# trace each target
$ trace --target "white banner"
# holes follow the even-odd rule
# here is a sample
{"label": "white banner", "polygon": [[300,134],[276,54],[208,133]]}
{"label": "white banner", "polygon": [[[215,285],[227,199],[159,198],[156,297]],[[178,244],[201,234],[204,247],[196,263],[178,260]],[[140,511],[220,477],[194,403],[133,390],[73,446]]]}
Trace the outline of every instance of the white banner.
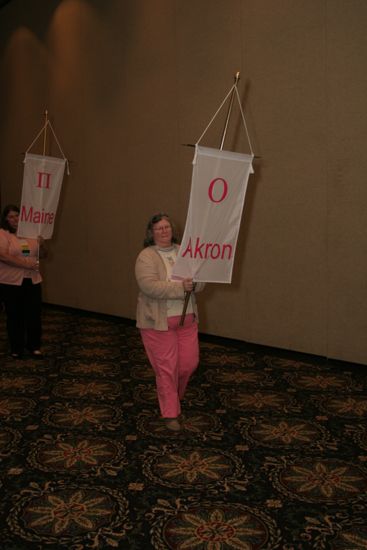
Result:
{"label": "white banner", "polygon": [[17,234],[22,237],[35,238],[41,236],[45,239],[50,239],[53,233],[54,225],[61,187],[65,168],[66,160],[58,158],[44,156],[26,153],[24,163],[23,186],[19,221]]}
{"label": "white banner", "polygon": [[177,278],[191,277],[198,282],[231,283],[233,263],[249,174],[253,172],[252,165],[253,155],[242,154],[203,147],[196,146],[189,207],[184,234],[179,253],[172,275]]}

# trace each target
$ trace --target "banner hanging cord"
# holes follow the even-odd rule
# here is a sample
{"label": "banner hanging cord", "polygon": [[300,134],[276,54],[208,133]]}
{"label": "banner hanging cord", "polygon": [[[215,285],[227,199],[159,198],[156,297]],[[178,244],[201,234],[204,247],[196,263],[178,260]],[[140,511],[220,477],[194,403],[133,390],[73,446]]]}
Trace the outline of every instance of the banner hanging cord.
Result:
{"label": "banner hanging cord", "polygon": [[251,142],[248,131],[247,125],[245,119],[237,86],[237,83],[234,83],[219,107],[212,118],[202,134],[195,145],[199,145],[200,142],[217,116],[232,92],[235,91],[241,114],[242,119],[244,126],[250,150],[252,157],[254,155]]}
{"label": "banner hanging cord", "polygon": [[233,89],[236,85],[234,83],[228,93],[225,97],[220,106],[217,110],[207,126],[204,131],[201,135],[196,144],[197,145],[198,145],[204,136],[214,120],[222,108],[226,101],[230,95],[232,93]]}
{"label": "banner hanging cord", "polygon": [[67,159],[64,154],[60,144],[52,126],[49,120],[48,123],[51,129],[56,142],[63,157],[66,162],[67,171],[67,175],[70,175],[69,164]]}
{"label": "banner hanging cord", "polygon": [[31,149],[42,133],[46,128],[48,124],[48,122],[46,122],[39,132],[36,137],[26,151],[26,155],[28,153],[30,149]]}
{"label": "banner hanging cord", "polygon": [[252,156],[254,156],[253,150],[247,126],[245,119],[244,113],[242,107],[238,90],[237,86],[235,84],[235,90],[238,101],[239,106],[242,118],[246,133],[249,145],[250,151]]}
{"label": "banner hanging cord", "polygon": [[39,138],[42,133],[42,132],[46,131],[48,125],[51,129],[52,133],[58,146],[64,160],[65,160],[66,164],[67,171],[67,175],[70,175],[69,163],[67,158],[65,156],[58,139],[55,133],[51,123],[48,119],[26,151],[26,155],[27,154]]}

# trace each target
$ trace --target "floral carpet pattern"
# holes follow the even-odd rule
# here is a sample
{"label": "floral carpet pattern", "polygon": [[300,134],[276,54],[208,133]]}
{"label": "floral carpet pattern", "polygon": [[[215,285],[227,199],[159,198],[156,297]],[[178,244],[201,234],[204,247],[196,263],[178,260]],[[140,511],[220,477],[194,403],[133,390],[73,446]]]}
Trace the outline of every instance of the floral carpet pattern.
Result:
{"label": "floral carpet pattern", "polygon": [[200,340],[201,360],[183,402],[182,432],[169,432],[159,417],[153,373],[147,361],[137,330],[132,321],[45,305],[43,315],[45,358],[14,360],[7,355],[4,313],[0,315],[0,550],[166,549],[177,550],[327,550],[367,550],[367,367],[202,335]]}

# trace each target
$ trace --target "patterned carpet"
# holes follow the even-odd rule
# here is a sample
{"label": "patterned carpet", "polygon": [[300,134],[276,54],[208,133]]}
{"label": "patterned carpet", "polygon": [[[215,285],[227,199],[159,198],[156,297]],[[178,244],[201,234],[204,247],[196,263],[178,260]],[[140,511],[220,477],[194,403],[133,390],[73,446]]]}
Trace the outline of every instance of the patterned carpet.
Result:
{"label": "patterned carpet", "polygon": [[159,418],[153,376],[144,354],[137,330],[130,321],[49,306],[44,308],[44,336],[47,359],[12,360],[6,356],[5,317],[0,313],[0,422],[0,550],[62,549],[66,550],[103,549],[247,550],[256,549],[367,549],[367,368],[223,339],[201,337],[201,364],[192,381],[184,405],[184,431],[178,434],[167,432]]}

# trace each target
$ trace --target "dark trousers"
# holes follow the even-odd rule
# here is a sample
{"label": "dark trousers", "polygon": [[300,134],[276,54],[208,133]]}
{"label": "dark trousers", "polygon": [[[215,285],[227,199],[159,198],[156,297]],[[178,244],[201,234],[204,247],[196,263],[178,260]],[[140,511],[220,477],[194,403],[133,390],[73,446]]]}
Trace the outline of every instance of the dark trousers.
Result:
{"label": "dark trousers", "polygon": [[25,278],[21,286],[2,284],[0,286],[0,291],[5,307],[7,319],[7,329],[11,353],[15,353],[22,354],[25,347],[31,352],[41,348],[41,306],[42,302],[41,289],[41,283],[33,284],[31,279]]}

